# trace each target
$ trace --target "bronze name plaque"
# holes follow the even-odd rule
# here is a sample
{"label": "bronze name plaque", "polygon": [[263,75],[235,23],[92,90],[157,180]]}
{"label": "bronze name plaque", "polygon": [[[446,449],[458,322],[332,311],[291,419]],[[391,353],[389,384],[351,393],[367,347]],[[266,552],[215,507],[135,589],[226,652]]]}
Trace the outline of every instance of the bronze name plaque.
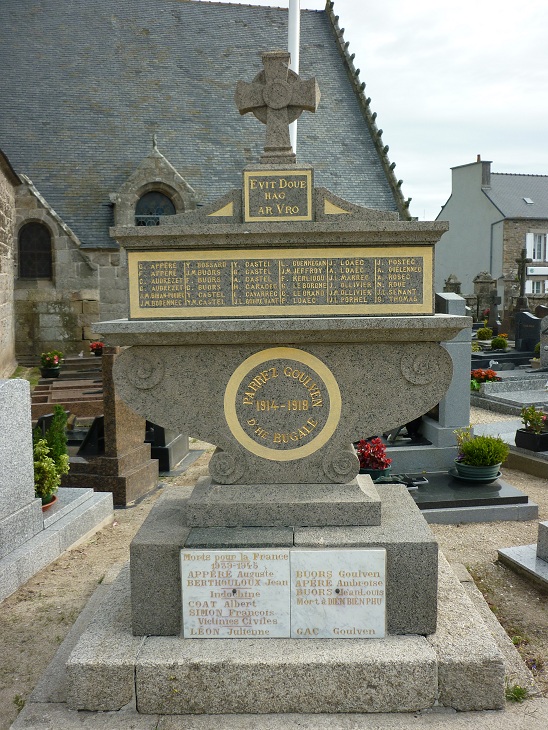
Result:
{"label": "bronze name plaque", "polygon": [[432,251],[429,247],[407,246],[386,248],[329,248],[307,249],[305,253],[289,249],[251,250],[128,252],[130,291],[130,317],[136,319],[272,316],[291,315],[337,315],[432,314]]}
{"label": "bronze name plaque", "polygon": [[312,221],[312,170],[296,170],[278,171],[244,171],[244,222],[289,221]]}

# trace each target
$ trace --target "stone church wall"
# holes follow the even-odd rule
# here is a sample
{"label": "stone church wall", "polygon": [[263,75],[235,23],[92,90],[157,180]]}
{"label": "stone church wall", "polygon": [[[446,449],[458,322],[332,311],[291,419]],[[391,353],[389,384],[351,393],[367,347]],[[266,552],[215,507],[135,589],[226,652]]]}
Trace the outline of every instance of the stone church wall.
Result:
{"label": "stone church wall", "polygon": [[14,324],[13,307],[13,237],[15,214],[15,196],[14,187],[17,179],[12,175],[0,152],[0,378],[9,377],[15,368]]}
{"label": "stone church wall", "polygon": [[[43,351],[54,349],[61,350],[65,355],[88,354],[88,345],[93,336],[91,324],[99,319],[99,270],[102,259],[94,260],[93,253],[80,249],[78,240],[49,207],[26,185],[21,185],[17,192],[16,238],[20,227],[30,221],[37,221],[47,225],[52,237],[53,261],[53,279],[22,279],[16,278],[14,296],[16,331],[15,335],[17,356],[37,356]],[[109,265],[109,254],[101,254]]]}

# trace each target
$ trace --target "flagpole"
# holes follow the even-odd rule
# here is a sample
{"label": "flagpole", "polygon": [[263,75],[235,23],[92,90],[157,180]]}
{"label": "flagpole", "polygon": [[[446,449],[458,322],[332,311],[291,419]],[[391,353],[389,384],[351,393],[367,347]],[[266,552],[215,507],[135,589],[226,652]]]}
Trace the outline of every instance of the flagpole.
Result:
{"label": "flagpole", "polygon": [[[289,0],[288,15],[288,50],[290,54],[290,69],[297,74],[299,73],[300,32],[300,0]],[[293,151],[296,155],[297,149],[297,121],[294,121],[289,128],[290,140]]]}

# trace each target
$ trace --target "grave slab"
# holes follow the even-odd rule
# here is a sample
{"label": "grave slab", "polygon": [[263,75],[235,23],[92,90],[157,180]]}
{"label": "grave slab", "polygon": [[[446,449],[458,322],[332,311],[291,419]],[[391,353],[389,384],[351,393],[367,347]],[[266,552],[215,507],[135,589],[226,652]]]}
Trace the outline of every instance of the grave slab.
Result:
{"label": "grave slab", "polygon": [[540,522],[538,528],[537,552],[537,556],[541,559],[548,562],[548,522]]}
{"label": "grave slab", "polygon": [[548,589],[548,562],[538,556],[537,551],[537,544],[505,548],[498,549],[498,556],[500,561],[544,590]]}
{"label": "grave slab", "polygon": [[0,562],[0,601],[10,595],[34,575],[55,560],[67,549],[76,542],[100,529],[113,518],[112,494],[95,494],[90,490],[70,490],[73,500],[69,503],[69,496],[64,496],[62,487],[59,491],[61,506],[61,517],[55,519],[37,534],[4,557]]}

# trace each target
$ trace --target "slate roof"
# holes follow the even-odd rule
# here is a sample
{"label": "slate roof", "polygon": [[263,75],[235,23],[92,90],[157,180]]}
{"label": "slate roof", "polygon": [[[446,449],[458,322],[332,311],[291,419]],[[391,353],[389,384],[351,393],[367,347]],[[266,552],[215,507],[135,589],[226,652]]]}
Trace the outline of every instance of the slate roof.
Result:
{"label": "slate roof", "polygon": [[[482,188],[484,192],[505,218],[548,219],[548,176],[540,175],[510,174],[502,173],[491,173],[490,178],[491,188]],[[524,198],[528,198],[533,201],[533,205],[526,203]]]}
{"label": "slate roof", "polygon": [[[241,185],[241,170],[247,164],[258,162],[266,128],[251,115],[240,116],[232,99],[238,79],[249,81],[262,69],[259,52],[287,47],[287,9],[179,0],[94,0],[85,3],[72,0],[3,0],[0,30],[0,100],[0,144],[16,171],[28,175],[37,189],[86,246],[114,246],[107,229],[113,223],[108,194],[119,189],[150,150],[153,132],[157,134],[159,149],[194,189],[200,202],[206,203]],[[408,214],[368,102],[330,5],[326,11],[301,11],[301,78],[317,77],[322,96],[317,114],[303,113],[299,121],[298,161],[315,166],[315,183],[356,204]]]}

